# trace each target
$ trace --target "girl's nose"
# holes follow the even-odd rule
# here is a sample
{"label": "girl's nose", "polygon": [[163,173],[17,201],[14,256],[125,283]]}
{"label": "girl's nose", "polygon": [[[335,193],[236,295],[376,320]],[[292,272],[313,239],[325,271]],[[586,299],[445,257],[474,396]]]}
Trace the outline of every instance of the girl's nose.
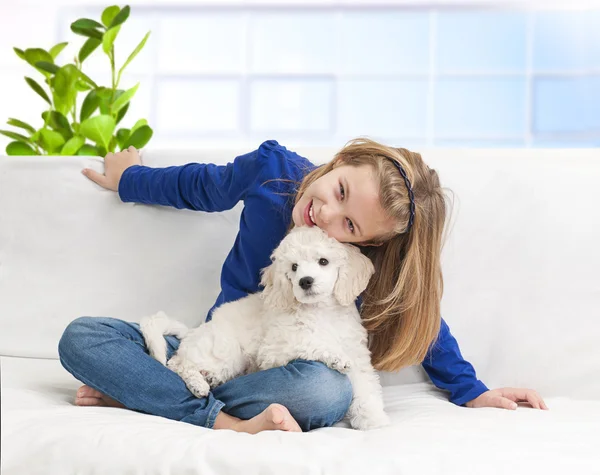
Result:
{"label": "girl's nose", "polygon": [[320,220],[326,224],[330,224],[330,223],[335,212],[330,205],[323,205],[320,209]]}

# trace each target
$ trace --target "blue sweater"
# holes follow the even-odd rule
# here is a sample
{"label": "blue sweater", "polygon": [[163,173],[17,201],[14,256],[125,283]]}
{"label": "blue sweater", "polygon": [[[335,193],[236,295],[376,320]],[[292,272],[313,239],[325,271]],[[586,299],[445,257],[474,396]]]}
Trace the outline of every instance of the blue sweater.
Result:
{"label": "blue sweater", "polygon": [[[240,228],[234,244],[223,265],[221,276],[221,291],[214,305],[208,313],[207,320],[211,318],[212,311],[223,303],[236,300],[259,290],[260,270],[270,264],[270,255],[285,235],[291,218],[296,188],[306,174],[316,167],[311,162],[280,145],[274,140],[263,142],[257,150],[235,158],[233,162],[223,166],[195,163],[164,168],[151,168],[137,165],[127,168],[121,178],[118,192],[122,201],[169,206],[182,209],[210,212],[230,210],[242,199],[244,204],[240,220]],[[422,365],[435,385],[450,392],[450,400],[459,406],[487,391],[487,387],[477,379],[473,366],[463,359],[455,339],[450,333],[448,325],[442,320],[439,338],[430,350]]]}

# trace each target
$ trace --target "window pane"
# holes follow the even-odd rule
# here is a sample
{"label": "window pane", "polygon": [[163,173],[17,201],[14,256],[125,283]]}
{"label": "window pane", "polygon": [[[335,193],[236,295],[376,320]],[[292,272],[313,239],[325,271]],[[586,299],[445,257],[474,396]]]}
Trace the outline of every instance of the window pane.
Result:
{"label": "window pane", "polygon": [[427,73],[429,69],[429,13],[418,13],[407,11],[377,11],[375,12],[345,12],[341,18],[340,26],[341,30],[340,52],[341,60],[341,72],[348,74],[376,74]]}
{"label": "window pane", "polygon": [[298,11],[296,12],[276,13],[264,12],[252,13],[250,17],[250,59],[251,71],[257,73],[332,73],[336,71],[336,51],[334,15],[330,13]]}
{"label": "window pane", "polygon": [[318,131],[322,132],[331,130],[331,113],[333,85],[331,80],[285,80],[253,80],[250,89],[251,102],[250,107],[251,131]]}
{"label": "window pane", "polygon": [[471,71],[483,71],[487,72],[508,71],[524,71],[526,64],[526,13],[483,12],[460,12],[443,12],[438,15],[438,24],[436,50],[436,64],[438,72]]}
{"label": "window pane", "polygon": [[449,78],[437,80],[435,96],[435,138],[453,138],[522,137],[525,132],[525,118],[526,104],[525,99],[526,83],[525,78],[516,78],[449,79]]}
{"label": "window pane", "polygon": [[425,138],[427,134],[427,107],[428,85],[427,81],[419,80],[342,80],[339,84],[338,105],[339,103],[339,133],[353,135],[375,135],[400,138]]}

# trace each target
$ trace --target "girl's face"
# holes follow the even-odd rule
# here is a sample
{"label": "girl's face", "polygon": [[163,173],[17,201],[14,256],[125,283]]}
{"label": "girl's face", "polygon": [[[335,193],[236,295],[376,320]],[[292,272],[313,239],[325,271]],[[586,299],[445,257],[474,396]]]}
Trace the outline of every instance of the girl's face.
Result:
{"label": "girl's face", "polygon": [[306,190],[292,211],[292,216],[295,226],[317,226],[323,230],[330,236],[341,242],[354,243],[366,242],[391,231],[394,227],[392,222],[385,214],[379,200],[378,185],[370,165],[352,166],[338,162],[332,170],[312,183]]}

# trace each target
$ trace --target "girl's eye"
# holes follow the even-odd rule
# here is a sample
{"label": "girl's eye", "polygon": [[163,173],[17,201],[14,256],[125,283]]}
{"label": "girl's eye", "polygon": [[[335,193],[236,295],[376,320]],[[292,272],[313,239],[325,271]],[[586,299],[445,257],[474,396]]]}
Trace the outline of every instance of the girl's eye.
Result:
{"label": "girl's eye", "polygon": [[320,260],[319,258],[319,263],[321,266],[325,266],[328,265],[329,261],[327,259],[323,258],[321,258]]}
{"label": "girl's eye", "polygon": [[[351,220],[347,218],[346,217],[347,224],[348,222],[348,227],[351,233],[354,233],[354,226]],[[342,201],[345,197],[345,191],[342,183],[340,181],[340,194]]]}
{"label": "girl's eye", "polygon": [[347,218],[346,219],[348,224],[349,230],[350,228],[351,233],[354,233],[354,226],[351,220]]}
{"label": "girl's eye", "polygon": [[296,271],[298,267],[298,265],[294,263],[292,266],[292,271],[295,272],[296,272]]}

